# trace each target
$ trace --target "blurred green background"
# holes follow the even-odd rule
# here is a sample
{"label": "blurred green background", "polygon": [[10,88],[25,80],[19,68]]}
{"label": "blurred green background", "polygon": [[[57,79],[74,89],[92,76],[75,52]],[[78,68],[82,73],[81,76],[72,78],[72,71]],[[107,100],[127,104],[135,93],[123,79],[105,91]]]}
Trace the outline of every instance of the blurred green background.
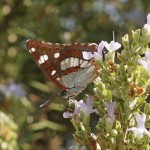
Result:
{"label": "blurred green background", "polygon": [[[26,40],[30,38],[52,42],[68,43],[75,42],[94,42],[98,44],[101,40],[105,40],[109,42],[112,40],[112,32],[115,31],[115,40],[121,43],[121,38],[124,34],[129,33],[133,30],[140,28],[146,23],[146,17],[150,9],[150,0],[75,0],[2,0],[0,3],[0,150],[67,150],[72,143],[72,136],[73,130],[69,121],[69,119],[64,119],[62,115],[67,104],[66,100],[55,98],[60,89],[47,79],[41,71],[33,61],[25,46]],[[47,109],[43,110],[38,106],[48,99],[54,100]],[[92,86],[91,84],[84,93],[78,96],[78,99],[83,98],[85,93],[92,93]]]}

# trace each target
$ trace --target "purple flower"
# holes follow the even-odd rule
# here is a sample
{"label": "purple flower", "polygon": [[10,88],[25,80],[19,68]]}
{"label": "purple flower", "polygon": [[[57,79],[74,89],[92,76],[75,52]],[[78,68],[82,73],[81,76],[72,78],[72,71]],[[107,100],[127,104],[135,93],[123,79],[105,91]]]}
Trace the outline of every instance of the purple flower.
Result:
{"label": "purple flower", "polygon": [[143,28],[146,30],[147,34],[150,34],[150,12],[147,16],[147,24],[145,24]]}
{"label": "purple flower", "polygon": [[0,91],[5,95],[9,97],[9,96],[13,96],[18,97],[25,96],[26,93],[25,92],[20,84],[16,84],[12,82],[11,82],[7,85],[0,85]]}
{"label": "purple flower", "polygon": [[112,103],[104,102],[104,104],[107,110],[107,117],[108,115],[107,120],[109,122],[114,122],[115,120],[115,113],[114,115],[116,107],[116,102],[110,102]]}
{"label": "purple flower", "polygon": [[104,48],[104,45],[103,40],[100,44],[99,42],[98,51],[96,52],[94,52],[93,56],[95,59],[102,58],[102,52]]}
{"label": "purple flower", "polygon": [[117,42],[113,41],[112,41],[109,43],[108,43],[105,41],[103,41],[104,45],[109,52],[115,51],[119,49],[121,46],[121,44]]}
{"label": "purple flower", "polygon": [[150,70],[150,51],[146,51],[145,54],[145,61],[141,59],[138,60],[138,61],[145,69]]}
{"label": "purple flower", "polygon": [[97,52],[92,53],[90,52],[86,52],[86,51],[81,53],[83,53],[83,58],[87,60],[91,60],[89,59],[93,58],[97,59],[102,58],[102,52],[105,46],[106,48],[109,52],[110,52],[114,51],[120,48],[121,46],[121,44],[117,42],[111,41],[109,44],[105,41],[101,41],[99,44]]}
{"label": "purple flower", "polygon": [[79,115],[81,111],[82,111],[85,116],[87,116],[94,112],[97,112],[95,111],[97,110],[92,108],[93,101],[91,97],[89,96],[88,96],[85,104],[83,101],[84,100],[77,101],[73,99],[70,99],[69,101],[69,105],[71,105],[73,103],[75,105],[74,112],[70,113],[72,112],[67,111],[63,113],[63,117],[66,118],[71,118],[71,117]]}
{"label": "purple flower", "polygon": [[102,58],[102,53],[104,46],[103,40],[100,44],[99,42],[98,51],[93,53],[93,54],[90,52],[81,52],[83,53],[83,57],[84,59],[89,60],[92,58],[98,59],[96,58]]}
{"label": "purple flower", "polygon": [[136,113],[135,116],[137,124],[137,127],[132,127],[127,130],[129,131],[133,131],[136,135],[138,137],[142,137],[144,133],[148,135],[150,138],[150,133],[145,127],[146,115],[144,114],[140,115],[139,113]]}
{"label": "purple flower", "polygon": [[150,12],[147,16],[147,24],[150,25]]}
{"label": "purple flower", "polygon": [[83,57],[84,59],[89,60],[92,58],[93,58],[93,54],[90,52],[88,52],[84,51],[83,53],[82,51]]}
{"label": "purple flower", "polygon": [[75,112],[71,113],[68,111],[64,112],[63,115],[64,118],[72,118],[70,117],[75,116],[79,114],[80,112],[81,107],[83,103],[83,100],[80,100],[79,102],[73,99],[70,99],[69,101],[69,105],[73,103],[74,103],[75,106],[74,111]]}
{"label": "purple flower", "polygon": [[81,111],[83,112],[85,116],[87,116],[94,112],[96,112],[96,109],[93,109],[93,105],[92,107],[93,103],[93,100],[91,96],[88,96],[85,104],[84,102],[81,107]]}

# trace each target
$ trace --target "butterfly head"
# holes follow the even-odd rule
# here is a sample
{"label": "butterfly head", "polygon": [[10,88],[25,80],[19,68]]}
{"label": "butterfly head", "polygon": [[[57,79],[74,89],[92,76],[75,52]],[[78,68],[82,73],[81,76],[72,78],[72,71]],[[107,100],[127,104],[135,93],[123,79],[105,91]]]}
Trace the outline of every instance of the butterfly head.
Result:
{"label": "butterfly head", "polygon": [[64,90],[60,93],[58,93],[58,96],[61,97],[66,98],[67,96],[67,92],[68,91]]}

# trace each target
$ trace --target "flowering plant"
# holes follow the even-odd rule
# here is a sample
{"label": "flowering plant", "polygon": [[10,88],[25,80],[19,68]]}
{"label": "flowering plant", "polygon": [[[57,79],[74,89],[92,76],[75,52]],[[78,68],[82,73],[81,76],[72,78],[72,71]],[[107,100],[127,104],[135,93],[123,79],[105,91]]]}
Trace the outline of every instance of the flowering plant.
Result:
{"label": "flowering plant", "polygon": [[[99,76],[94,82],[95,88],[94,86],[95,97],[88,96],[86,103],[82,100],[78,101],[71,99],[69,100],[69,104],[74,104],[75,106],[74,112],[67,111],[62,115],[66,118],[71,118],[71,121],[75,129],[75,133],[73,135],[76,145],[70,148],[76,150],[80,149],[99,150],[128,150],[132,149],[149,150],[150,148],[150,133],[147,128],[150,128],[150,106],[148,98],[149,93],[150,89],[150,50],[149,46],[150,42],[150,14],[148,14],[147,19],[147,24],[144,25],[143,28],[132,32],[132,41],[127,34],[122,39],[122,45],[123,47],[121,51],[115,52],[122,46],[118,42],[112,41],[108,44],[109,43],[103,41],[99,44],[98,51],[93,54],[89,52],[83,52],[84,59],[89,59],[94,58],[96,64],[100,69],[98,70]],[[95,126],[90,125],[91,119],[90,120],[91,113],[95,113],[99,116],[99,120]],[[108,50],[103,61],[102,52],[106,49]]]}

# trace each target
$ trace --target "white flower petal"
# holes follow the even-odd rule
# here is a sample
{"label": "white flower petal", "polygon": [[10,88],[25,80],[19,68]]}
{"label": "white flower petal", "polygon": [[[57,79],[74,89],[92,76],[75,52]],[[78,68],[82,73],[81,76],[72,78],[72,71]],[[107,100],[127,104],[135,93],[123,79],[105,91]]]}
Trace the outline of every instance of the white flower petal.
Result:
{"label": "white flower petal", "polygon": [[64,112],[63,115],[64,118],[70,118],[72,115],[72,113],[71,113],[67,111],[68,112]]}
{"label": "white flower petal", "polygon": [[145,69],[150,70],[150,62],[147,63],[147,68]]}
{"label": "white flower petal", "polygon": [[136,127],[132,127],[128,129],[128,131],[132,131],[135,132],[137,128]]}
{"label": "white flower petal", "polygon": [[121,46],[121,44],[117,42],[112,41],[108,44],[105,40],[104,43],[104,44],[107,50],[111,52],[112,51],[114,51],[120,48]]}
{"label": "white flower petal", "polygon": [[150,25],[146,24],[145,24],[143,28],[145,29],[147,34],[150,34]]}
{"label": "white flower petal", "polygon": [[137,122],[145,122],[146,120],[146,115],[144,114],[140,115],[139,113],[136,113],[135,116]]}
{"label": "white flower petal", "polygon": [[114,115],[115,110],[116,106],[116,103],[115,102],[107,103],[109,102],[104,102],[104,104],[107,110],[108,115],[110,116]]}
{"label": "white flower petal", "polygon": [[147,23],[150,27],[150,12],[147,16]]}
{"label": "white flower petal", "polygon": [[135,131],[135,132],[138,137],[142,137],[144,132],[144,130],[140,128],[137,128]]}
{"label": "white flower petal", "polygon": [[74,114],[77,115],[80,113],[80,110],[84,102],[82,101],[84,100],[80,100],[79,102],[75,100],[74,103],[75,105]]}
{"label": "white flower petal", "polygon": [[91,96],[87,96],[87,98],[86,103],[83,103],[81,107],[81,111],[83,112],[85,116],[89,115],[94,112],[96,112],[96,109],[93,109],[93,105],[92,107],[93,103],[93,98]]}
{"label": "white flower petal", "polygon": [[145,54],[145,59],[148,63],[149,60],[150,63],[150,51],[146,51]]}
{"label": "white flower petal", "polygon": [[92,58],[93,58],[93,54],[90,52],[82,52],[83,56],[84,59],[89,60]]}
{"label": "white flower petal", "polygon": [[148,135],[150,138],[150,134],[148,130],[146,130],[145,125],[146,118],[146,114],[139,115],[141,114],[137,113],[136,112],[135,116],[137,124],[137,127],[133,127],[128,129],[128,131],[132,131],[135,132],[136,136],[141,137],[142,137],[144,133]]}
{"label": "white flower petal", "polygon": [[144,61],[140,59],[137,61],[146,69],[147,69],[147,65],[146,61]]}
{"label": "white flower petal", "polygon": [[104,43],[103,40],[100,44],[99,42],[98,51],[97,53],[100,55],[102,55],[102,52],[104,48]]}
{"label": "white flower petal", "polygon": [[116,102],[110,102],[112,103],[104,102],[104,104],[107,110],[107,114],[108,116],[107,120],[110,120],[107,122],[114,122],[115,118],[116,117],[114,113],[115,113],[116,106]]}
{"label": "white flower petal", "polygon": [[145,69],[150,70],[150,51],[146,51],[145,54],[145,61],[141,59],[138,60],[138,61]]}
{"label": "white flower petal", "polygon": [[91,52],[82,52],[83,54],[84,59],[87,59],[88,60],[92,58],[93,57],[96,59],[102,58],[102,52],[104,48],[104,44],[103,41],[100,43],[99,44],[98,49],[96,53],[95,51],[93,55]]}

